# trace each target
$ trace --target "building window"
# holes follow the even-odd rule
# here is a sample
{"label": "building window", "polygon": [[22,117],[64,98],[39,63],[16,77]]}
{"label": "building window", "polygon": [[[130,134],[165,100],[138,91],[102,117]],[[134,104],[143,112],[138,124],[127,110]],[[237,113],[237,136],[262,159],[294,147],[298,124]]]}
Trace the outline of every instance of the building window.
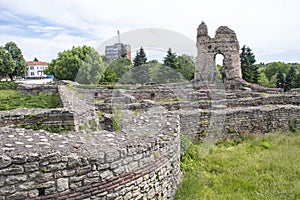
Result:
{"label": "building window", "polygon": [[31,76],[34,76],[34,72],[31,72]]}
{"label": "building window", "polygon": [[32,66],[30,66],[30,70],[34,70],[34,67]]}

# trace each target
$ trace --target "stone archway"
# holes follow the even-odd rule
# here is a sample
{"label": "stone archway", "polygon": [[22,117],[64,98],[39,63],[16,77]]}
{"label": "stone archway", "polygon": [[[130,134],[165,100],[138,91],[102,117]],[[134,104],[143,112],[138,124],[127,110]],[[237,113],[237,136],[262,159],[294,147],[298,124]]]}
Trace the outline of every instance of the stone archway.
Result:
{"label": "stone archway", "polygon": [[242,78],[241,67],[239,53],[239,44],[235,32],[226,26],[222,26],[217,29],[216,33],[214,38],[209,37],[206,24],[203,21],[199,26],[197,30],[197,46],[198,54],[196,62],[195,71],[195,80],[214,81],[217,73],[216,70],[215,57],[217,54],[221,54],[224,56],[223,65],[221,73],[223,77],[224,81],[236,78]]}

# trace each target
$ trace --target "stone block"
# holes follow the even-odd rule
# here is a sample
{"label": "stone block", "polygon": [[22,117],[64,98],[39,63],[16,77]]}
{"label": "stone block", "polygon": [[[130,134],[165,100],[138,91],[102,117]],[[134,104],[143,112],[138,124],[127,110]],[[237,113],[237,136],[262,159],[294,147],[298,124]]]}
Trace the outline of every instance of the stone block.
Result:
{"label": "stone block", "polygon": [[94,171],[87,174],[88,179],[89,178],[92,178],[99,177],[99,172],[98,171]]}
{"label": "stone block", "polygon": [[114,162],[110,164],[110,169],[114,170],[115,169],[121,166],[122,162],[121,160]]}
{"label": "stone block", "polygon": [[123,159],[123,165],[125,165],[131,162],[132,162],[133,158],[131,157],[127,157]]}
{"label": "stone block", "polygon": [[139,160],[143,158],[143,154],[136,154],[138,155],[134,155],[133,160],[135,161]]}
{"label": "stone block", "polygon": [[5,184],[5,176],[0,176],[0,187],[4,186]]}
{"label": "stone block", "polygon": [[37,171],[39,168],[39,163],[37,162],[33,162],[29,163],[25,163],[23,166],[24,166],[25,172],[30,172]]}
{"label": "stone block", "polygon": [[53,173],[43,173],[42,172],[38,173],[38,174],[35,181],[40,183],[43,182],[51,181],[54,177]]}
{"label": "stone block", "polygon": [[132,191],[128,192],[124,195],[123,199],[126,200],[128,200],[132,198],[132,192],[130,192]]}
{"label": "stone block", "polygon": [[[54,181],[50,181],[38,184],[38,186],[42,188],[42,187],[49,188],[55,188],[55,181],[53,180]],[[54,190],[55,192],[55,189]]]}
{"label": "stone block", "polygon": [[24,172],[24,170],[22,166],[20,165],[11,165],[10,167],[0,170],[0,175],[7,175],[20,174]]}
{"label": "stone block", "polygon": [[68,178],[61,178],[57,179],[57,189],[59,192],[67,190],[69,187],[69,182]]}
{"label": "stone block", "polygon": [[76,174],[76,170],[75,169],[73,170],[64,170],[62,171],[62,175],[63,177],[67,177],[74,176]]}
{"label": "stone block", "polygon": [[8,156],[4,154],[1,154],[0,157],[0,169],[3,168],[7,167],[8,166],[12,163],[12,159]]}
{"label": "stone block", "polygon": [[7,196],[7,199],[19,200],[23,200],[27,198],[27,194],[29,193],[26,192],[15,192],[17,193]]}
{"label": "stone block", "polygon": [[117,150],[111,150],[105,153],[105,161],[109,163],[113,162],[119,159],[120,159],[120,152]]}
{"label": "stone block", "polygon": [[68,168],[67,167],[67,163],[60,162],[60,163],[51,164],[47,165],[47,170],[52,171],[60,170]]}
{"label": "stone block", "polygon": [[12,159],[12,163],[15,164],[21,164],[25,163],[26,159],[27,158],[23,155],[15,155]]}
{"label": "stone block", "polygon": [[29,181],[18,185],[17,187],[19,191],[25,191],[35,189],[35,187],[36,187],[40,184],[36,184],[34,181]]}
{"label": "stone block", "polygon": [[136,162],[131,162],[133,163],[128,164],[128,169],[129,171],[133,171],[133,170],[138,168],[139,164],[137,160]]}
{"label": "stone block", "polygon": [[93,178],[88,178],[84,179],[83,184],[86,185],[93,183],[95,183],[99,182],[99,177],[95,177]]}
{"label": "stone block", "polygon": [[40,158],[38,154],[36,153],[30,153],[28,157],[27,158],[27,162],[32,162],[39,161]]}
{"label": "stone block", "polygon": [[27,181],[27,175],[25,174],[26,175],[22,174],[23,175],[19,174],[21,175],[13,175],[7,176],[6,180],[6,184],[10,185],[23,182],[26,181]]}
{"label": "stone block", "polygon": [[37,189],[32,190],[28,191],[28,194],[29,198],[34,198],[38,197],[39,193]]}
{"label": "stone block", "polygon": [[113,173],[111,171],[107,170],[100,173],[100,175],[101,179],[103,180],[108,179],[113,177]]}
{"label": "stone block", "polygon": [[82,180],[86,178],[86,175],[82,175],[80,176],[76,176],[70,177],[70,181],[71,183],[76,182],[82,181]]}
{"label": "stone block", "polygon": [[16,190],[14,185],[6,185],[8,186],[1,187],[0,190],[0,194],[3,195],[7,195],[15,193]]}

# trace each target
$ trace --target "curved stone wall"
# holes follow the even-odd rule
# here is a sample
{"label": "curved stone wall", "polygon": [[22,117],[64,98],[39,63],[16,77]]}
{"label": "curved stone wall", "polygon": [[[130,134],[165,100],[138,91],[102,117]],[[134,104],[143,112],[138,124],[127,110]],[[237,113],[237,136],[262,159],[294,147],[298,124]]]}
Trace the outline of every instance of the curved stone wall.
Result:
{"label": "curved stone wall", "polygon": [[40,131],[35,131],[20,129],[0,128],[0,200],[17,199],[120,199],[171,199],[181,178],[179,156],[180,141],[179,136],[179,120],[177,116],[166,115],[167,122],[164,128],[157,133],[150,133],[146,137],[144,133],[131,135],[124,133],[116,133],[105,131],[95,132],[86,134],[82,133],[70,133],[66,135],[62,135]]}

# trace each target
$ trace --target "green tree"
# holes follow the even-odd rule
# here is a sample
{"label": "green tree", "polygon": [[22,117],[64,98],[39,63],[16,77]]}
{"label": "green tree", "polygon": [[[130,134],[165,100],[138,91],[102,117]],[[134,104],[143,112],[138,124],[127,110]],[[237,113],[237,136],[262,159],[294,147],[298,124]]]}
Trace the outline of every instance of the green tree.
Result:
{"label": "green tree", "polygon": [[185,79],[188,80],[192,80],[194,77],[195,64],[195,59],[191,56],[184,54],[183,55],[179,55],[177,58],[177,71],[182,74]]}
{"label": "green tree", "polygon": [[115,72],[113,71],[111,67],[106,67],[106,70],[105,68],[104,73],[101,80],[101,83],[108,82],[116,82],[120,79],[119,78]]}
{"label": "green tree", "polygon": [[288,72],[286,76],[285,83],[284,87],[285,91],[289,91],[292,87],[293,89],[294,78],[295,80],[296,75],[296,71],[294,66],[292,66]]}
{"label": "green tree", "polygon": [[15,62],[16,64],[14,69],[12,73],[9,74],[10,79],[13,80],[13,77],[16,76],[25,76],[25,74],[27,71],[27,67],[26,62],[22,54],[22,52],[20,48],[18,47],[16,43],[12,42],[9,42],[5,44],[5,49],[11,54],[12,58]]}
{"label": "green tree", "polygon": [[285,87],[285,83],[284,76],[283,72],[280,70],[276,76],[276,87],[279,88],[284,88]]}
{"label": "green tree", "polygon": [[106,65],[105,73],[104,71],[102,82],[117,82],[125,73],[129,72],[132,67],[132,61],[127,58],[121,58],[116,60],[115,60],[107,66]]}
{"label": "green tree", "polygon": [[114,60],[108,67],[112,68],[112,69],[116,74],[120,79],[126,72],[127,72],[132,68],[132,64],[131,60],[130,60],[127,58],[119,58],[121,59]]}
{"label": "green tree", "polygon": [[124,44],[121,44],[120,54],[120,58],[127,58],[127,49],[126,49]]}
{"label": "green tree", "polygon": [[139,51],[139,55],[143,65],[144,64],[145,64],[147,60],[147,57],[145,52],[142,46]]}
{"label": "green tree", "polygon": [[173,53],[171,49],[170,47],[167,52],[166,58],[165,56],[163,62],[165,63],[163,64],[174,69],[177,69],[178,65],[177,57],[176,53]]}
{"label": "green tree", "polygon": [[97,51],[93,49],[89,54],[87,54],[83,63],[80,67],[77,74],[76,79],[76,81],[82,84],[98,84],[102,76],[104,69],[104,64],[101,57]]}
{"label": "green tree", "polygon": [[16,63],[9,52],[4,48],[2,47],[0,47],[0,78],[8,76],[13,73],[16,67]]}
{"label": "green tree", "polygon": [[159,83],[174,83],[183,82],[184,80],[183,76],[175,69],[172,68],[165,65],[160,65],[158,69],[157,73],[155,77],[152,78],[154,78],[154,82]]}
{"label": "green tree", "polygon": [[101,57],[95,49],[91,47],[85,45],[81,47],[73,47],[72,49],[63,51],[58,53],[58,58],[52,60],[48,67],[45,71],[46,74],[54,74],[55,78],[59,80],[70,80],[75,81],[80,68],[80,76],[83,77],[78,77],[78,81],[85,83],[96,83],[97,79],[99,81],[100,74],[103,72],[104,65]]}
{"label": "green tree", "polygon": [[255,61],[256,63],[255,56],[252,52],[252,50],[244,45],[241,50],[240,57],[241,61],[242,75],[243,79],[251,83],[258,83],[259,75],[258,68],[255,64],[254,66]]}
{"label": "green tree", "polygon": [[259,77],[258,84],[264,87],[271,87],[270,83],[268,79],[265,74],[266,73],[261,72],[263,73],[260,73]]}
{"label": "green tree", "polygon": [[146,63],[147,59],[145,52],[142,46],[139,51],[138,50],[134,59],[134,66],[139,66]]}
{"label": "green tree", "polygon": [[296,74],[293,84],[292,83],[293,88],[300,88],[300,73],[299,73],[297,74]]}
{"label": "green tree", "polygon": [[134,83],[142,84],[143,85],[150,82],[150,78],[149,67],[147,64],[141,64],[143,65],[139,66],[133,68],[131,73],[132,73],[131,79],[135,82]]}
{"label": "green tree", "polygon": [[290,67],[289,65],[282,62],[271,62],[273,63],[269,63],[265,65],[265,69],[264,72],[267,77],[269,80],[270,81],[273,76],[279,73],[279,71],[282,71],[283,74],[287,74],[288,71]]}

